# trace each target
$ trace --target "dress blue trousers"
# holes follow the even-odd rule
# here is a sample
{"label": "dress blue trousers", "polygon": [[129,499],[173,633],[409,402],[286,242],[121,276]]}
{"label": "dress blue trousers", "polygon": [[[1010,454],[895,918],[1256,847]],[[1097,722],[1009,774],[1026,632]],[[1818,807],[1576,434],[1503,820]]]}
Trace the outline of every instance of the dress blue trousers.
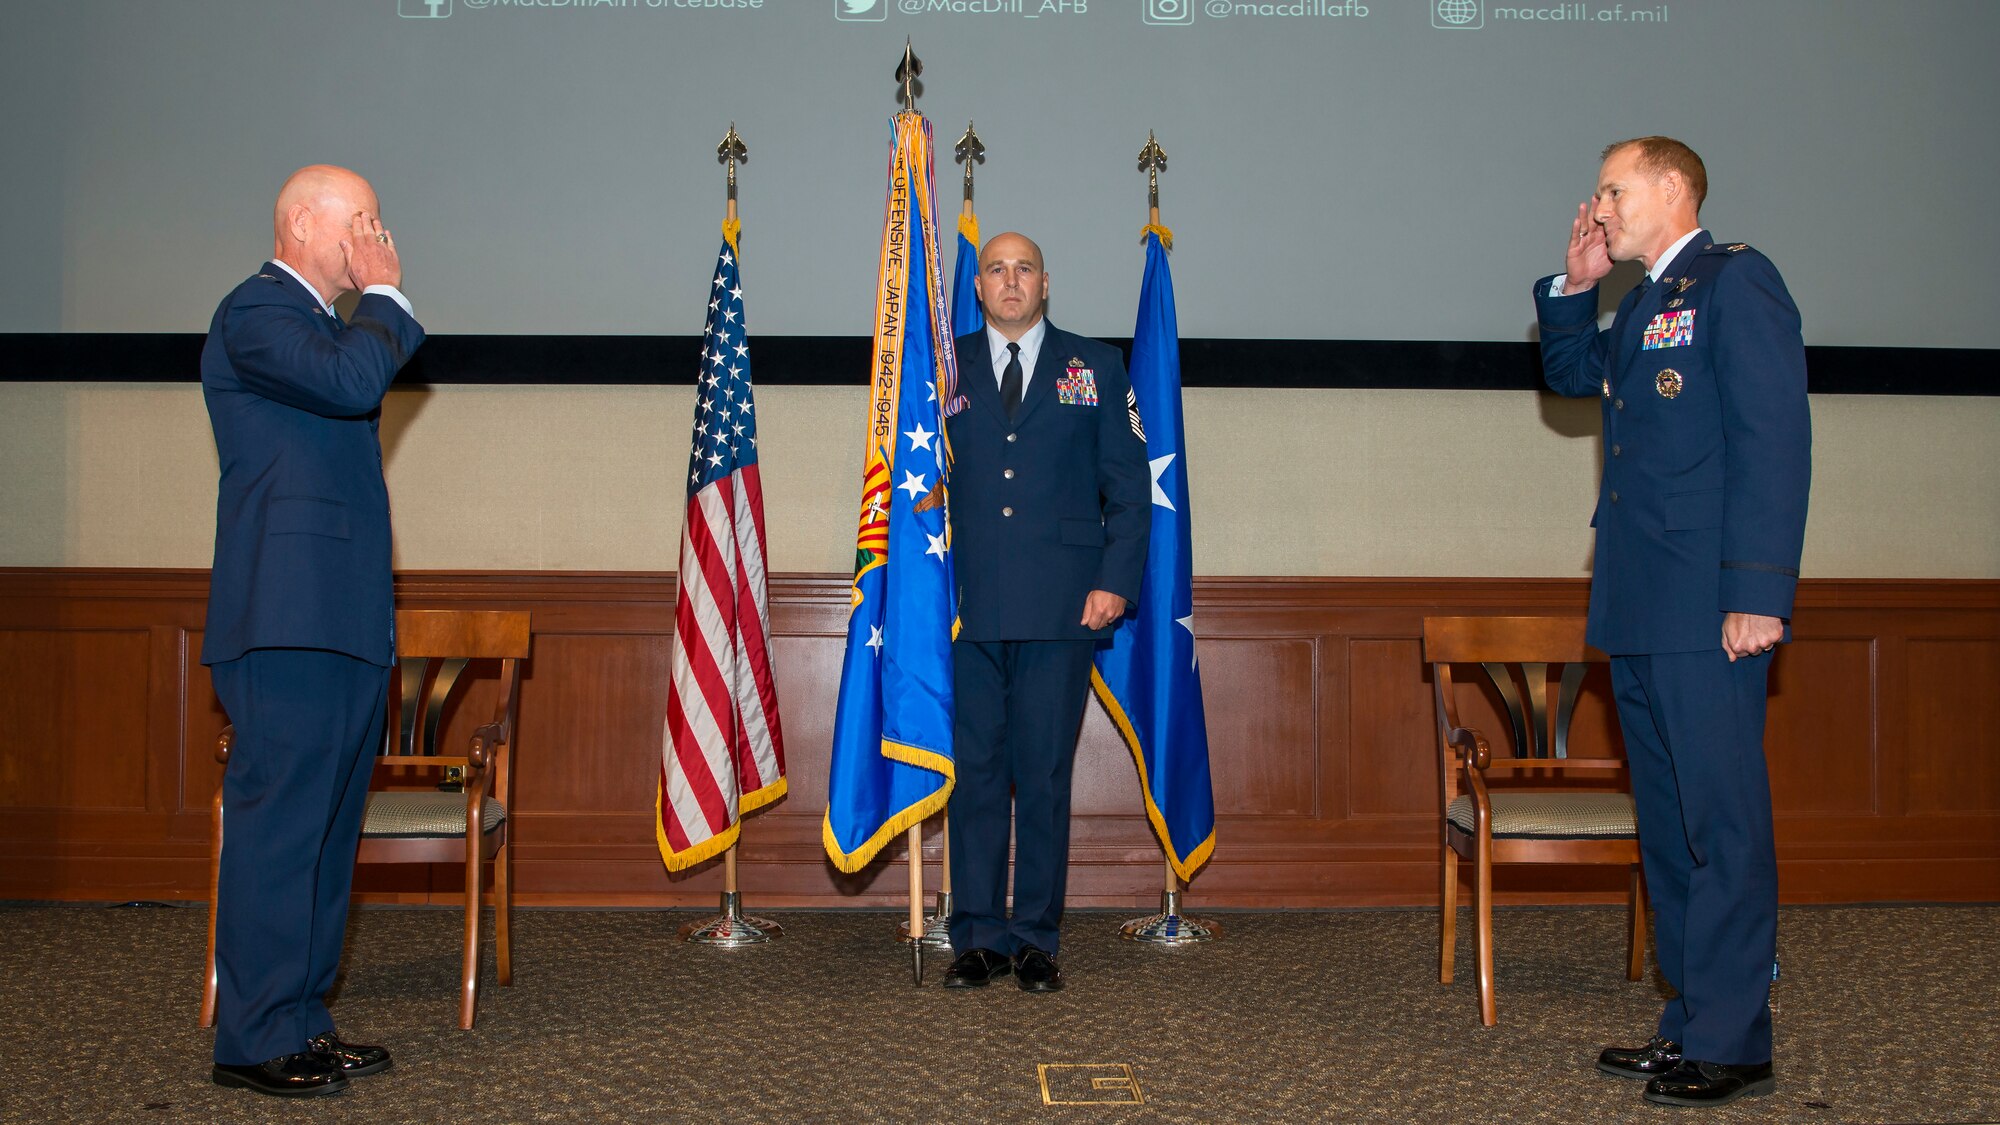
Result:
{"label": "dress blue trousers", "polygon": [[1777,884],[1770,790],[1763,744],[1770,654],[1740,658],[1731,663],[1720,648],[1697,652],[1614,657],[1611,663],[1614,690],[1630,768],[1644,870],[1655,915],[1656,953],[1662,973],[1679,995],[1665,1004],[1657,1034],[1681,1043],[1686,1058],[1731,1065],[1761,1064],[1772,1059],[1769,990],[1775,951]]}
{"label": "dress blue trousers", "polygon": [[373,762],[382,745],[390,669],[323,649],[258,649],[210,668],[215,688],[236,733],[223,781],[223,840],[217,896],[216,956],[218,1000],[214,1061],[234,1065],[252,1064],[305,1050],[308,1039],[335,1028],[323,999],[333,984],[341,954],[355,859]]}
{"label": "dress blue trousers", "polygon": [[[1088,639],[953,643],[955,708],[954,790],[948,807],[954,906],[948,929],[955,951],[984,948],[1011,955],[1030,945],[1056,955],[1065,896],[1073,763],[1096,642]],[[1005,904],[1010,820],[1014,829],[1013,913],[1010,921]]]}

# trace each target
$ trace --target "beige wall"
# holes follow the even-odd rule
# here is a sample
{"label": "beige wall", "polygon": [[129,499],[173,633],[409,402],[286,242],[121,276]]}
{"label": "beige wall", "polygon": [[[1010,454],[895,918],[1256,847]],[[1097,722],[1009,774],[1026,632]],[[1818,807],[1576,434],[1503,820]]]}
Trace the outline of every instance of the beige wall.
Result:
{"label": "beige wall", "polygon": [[[1597,404],[1523,392],[1192,390],[1186,395],[1198,574],[1453,576],[1572,576],[1586,573],[1598,448]],[[391,393],[383,433],[402,569],[671,570],[675,562],[692,391],[682,388],[455,387]],[[198,386],[0,383],[0,566],[203,567],[210,561],[216,462]],[[1815,482],[1803,571],[1811,577],[2000,577],[2000,398],[1815,397]],[[864,391],[857,388],[763,387],[758,400],[773,571],[840,572],[851,565]]]}

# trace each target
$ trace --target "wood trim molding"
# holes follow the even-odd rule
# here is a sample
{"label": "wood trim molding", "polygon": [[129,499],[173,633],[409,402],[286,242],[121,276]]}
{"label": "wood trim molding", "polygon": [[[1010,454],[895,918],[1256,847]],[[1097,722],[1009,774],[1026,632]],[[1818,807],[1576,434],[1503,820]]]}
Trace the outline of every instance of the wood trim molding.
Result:
{"label": "wood trim molding", "polygon": [[[1191,888],[1191,900],[1210,907],[1328,907],[1435,902],[1437,749],[1419,637],[1426,613],[1582,613],[1588,593],[1584,579],[1207,577],[1195,583],[1220,820],[1215,858]],[[1801,583],[1792,644],[1775,665],[1770,739],[1783,898],[1793,901],[2000,900],[2000,581],[1819,578]],[[0,777],[0,898],[198,898],[205,894],[206,808],[217,774],[209,747],[223,720],[198,657],[209,575],[205,570],[0,568],[0,721],[20,739]],[[411,571],[396,576],[399,606],[521,608],[532,612],[537,644],[522,687],[515,824],[517,897],[523,904],[712,906],[721,881],[714,864],[669,879],[652,845],[650,813],[675,578],[665,573]],[[793,794],[747,821],[741,855],[746,898],[767,906],[896,905],[902,894],[899,854],[852,877],[834,871],[819,849],[827,734],[848,602],[843,575],[786,574],[771,578],[772,615]],[[1078,751],[1071,905],[1145,908],[1157,901],[1159,854],[1139,806],[1130,760],[1093,706]],[[1498,901],[1622,901],[1619,872],[1561,867],[1500,869]],[[382,901],[453,902],[455,870],[363,868],[356,886]],[[1585,736],[1616,741],[1602,699]]]}

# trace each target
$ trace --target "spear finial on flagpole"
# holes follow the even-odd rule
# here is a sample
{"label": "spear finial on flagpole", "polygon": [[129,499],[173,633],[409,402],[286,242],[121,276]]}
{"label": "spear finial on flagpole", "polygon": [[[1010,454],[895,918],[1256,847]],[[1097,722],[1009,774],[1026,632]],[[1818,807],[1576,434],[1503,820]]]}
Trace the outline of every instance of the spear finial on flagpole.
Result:
{"label": "spear finial on flagpole", "polygon": [[732,121],[725,136],[716,148],[718,161],[727,165],[726,214],[723,229],[724,237],[739,254],[738,238],[740,223],[738,219],[736,167],[739,161],[747,162],[747,148],[736,130]]}
{"label": "spear finial on flagpole", "polygon": [[1164,247],[1170,250],[1172,245],[1172,231],[1160,224],[1158,181],[1159,173],[1167,168],[1168,160],[1167,154],[1157,141],[1153,131],[1149,130],[1149,139],[1138,155],[1138,169],[1148,173],[1149,216],[1147,225],[1142,235],[1142,243],[1144,233],[1158,233]]}
{"label": "spear finial on flagpole", "polygon": [[917,81],[922,72],[922,63],[914,54],[911,42],[906,36],[906,48],[895,72],[895,77],[901,87],[901,97],[906,112],[916,113],[916,99],[921,92],[921,83]]}
{"label": "spear finial on flagpole", "polygon": [[967,129],[955,144],[954,151],[955,160],[964,165],[963,187],[965,200],[970,201],[973,195],[975,164],[984,162],[985,146],[975,131],[973,122],[969,119]]}

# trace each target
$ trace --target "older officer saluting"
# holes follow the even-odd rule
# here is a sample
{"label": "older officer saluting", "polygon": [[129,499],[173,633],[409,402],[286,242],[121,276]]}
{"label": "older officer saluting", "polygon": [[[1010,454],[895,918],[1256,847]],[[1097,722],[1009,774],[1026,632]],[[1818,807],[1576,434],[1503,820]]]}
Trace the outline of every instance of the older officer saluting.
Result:
{"label": "older officer saluting", "polygon": [[[353,868],[373,760],[382,743],[393,646],[390,516],[377,431],[381,403],[391,382],[424,336],[400,290],[401,262],[373,190],[361,176],[342,168],[312,165],[290,176],[276,200],[272,259],[222,300],[201,356],[201,379],[220,460],[215,550],[203,655],[236,737],[223,782],[224,836],[218,885],[215,949],[219,1001],[212,1078],[217,1084],[285,1096],[328,1094],[391,1066],[387,1050],[340,1040],[324,1001],[339,965]],[[350,290],[364,291],[347,324],[334,312],[333,299]]]}
{"label": "older officer saluting", "polygon": [[[1601,397],[1605,445],[1588,624],[1588,642],[1608,654],[1630,768],[1644,868],[1656,914],[1656,947],[1661,972],[1676,990],[1645,1047],[1603,1050],[1599,1070],[1646,1081],[1645,1099],[1672,1105],[1717,1105],[1774,1091],[1769,987],[1774,955],[1777,890],[1770,793],[1763,744],[1770,653],[1788,634],[1806,518],[1810,470],[1810,425],[1800,316],[1773,263],[1746,244],[1720,242],[1699,226],[1698,211],[1707,190],[1706,168],[1686,144],[1655,135],[1608,146],[1593,201],[1579,206],[1566,251],[1566,272],[1535,285],[1546,381],[1559,394]],[[1610,330],[1597,331],[1597,283],[1621,260],[1639,260],[1647,277],[1622,300]]]}
{"label": "older officer saluting", "polygon": [[[987,327],[956,340],[959,371],[970,402],[952,421],[952,520],[961,628],[953,646],[956,705],[954,757],[957,777],[949,814],[955,905],[948,932],[959,955],[945,975],[946,988],[978,987],[1012,971],[1023,990],[1048,993],[1064,986],[1056,958],[1065,893],[1072,766],[1095,646],[1138,594],[1150,525],[1150,480],[1123,363],[1115,348],[1056,329],[1043,315],[1049,284],[1038,245],[1010,232],[990,239],[981,252],[977,288]],[[1012,919],[1005,912],[1010,818],[1016,831]]]}

